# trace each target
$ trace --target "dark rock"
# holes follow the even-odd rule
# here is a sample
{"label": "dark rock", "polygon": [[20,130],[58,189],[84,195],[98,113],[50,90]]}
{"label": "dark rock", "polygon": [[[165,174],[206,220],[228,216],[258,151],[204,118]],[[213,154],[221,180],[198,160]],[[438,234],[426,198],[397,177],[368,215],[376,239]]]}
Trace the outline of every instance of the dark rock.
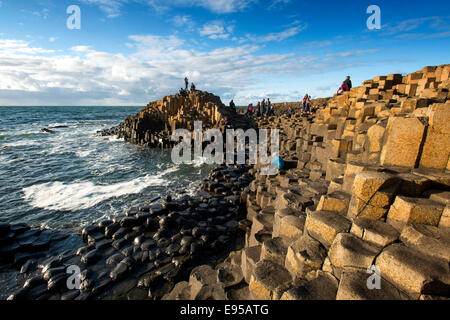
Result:
{"label": "dark rock", "polygon": [[60,274],[66,273],[66,267],[62,266],[64,267],[60,267],[49,269],[44,273],[43,278],[43,279],[47,281],[52,278]]}
{"label": "dark rock", "polygon": [[127,257],[131,255],[134,251],[134,247],[133,246],[129,246],[124,248],[121,250],[122,255],[125,257]]}
{"label": "dark rock", "polygon": [[117,240],[112,243],[112,247],[113,247],[118,250],[119,250],[125,246],[129,243],[128,241],[124,239],[119,239],[121,240]]}
{"label": "dark rock", "polygon": [[114,281],[116,281],[124,276],[125,276],[128,271],[128,265],[125,263],[121,262],[111,271],[110,276],[110,278]]}
{"label": "dark rock", "polygon": [[10,225],[8,223],[0,222],[0,236],[3,236],[7,235],[10,231]]}
{"label": "dark rock", "polygon": [[37,275],[26,280],[23,287],[27,289],[32,289],[42,284],[46,283],[46,279],[45,281],[42,275]]}
{"label": "dark rock", "polygon": [[92,290],[92,294],[97,295],[98,295],[106,291],[107,290],[111,287],[113,283],[112,279],[108,278],[100,281]]}
{"label": "dark rock", "polygon": [[109,226],[114,222],[111,220],[105,220],[103,221],[102,221],[98,223],[98,227],[103,230],[107,229],[105,228]]}
{"label": "dark rock", "polygon": [[9,300],[16,300],[14,301],[21,300],[26,300],[29,292],[29,290],[25,288],[22,288],[16,291],[6,299]]}
{"label": "dark rock", "polygon": [[113,242],[114,241],[105,239],[99,242],[96,242],[95,245],[96,249],[100,250],[104,250],[108,248],[112,245]]}
{"label": "dark rock", "polygon": [[140,245],[141,250],[146,251],[147,251],[153,248],[154,246],[155,248],[156,242],[153,240],[149,239],[145,241],[141,244],[141,247]]}
{"label": "dark rock", "polygon": [[83,237],[88,237],[86,236],[91,235],[100,231],[101,231],[98,225],[92,225],[94,226],[89,226],[83,229],[82,232]]}
{"label": "dark rock", "polygon": [[101,259],[102,257],[102,256],[97,249],[95,249],[89,252],[81,258],[81,261],[87,265],[90,265],[95,263]]}
{"label": "dark rock", "polygon": [[115,232],[117,232],[120,228],[120,227],[119,223],[113,223],[109,225],[105,228],[105,237],[110,238],[112,238]]}
{"label": "dark rock", "polygon": [[36,261],[32,259],[29,259],[21,268],[20,273],[23,274],[28,273],[37,266]]}
{"label": "dark rock", "polygon": [[61,295],[61,300],[66,301],[70,301],[74,300],[80,295],[80,291],[78,290],[74,290],[67,292]]}
{"label": "dark rock", "polygon": [[116,240],[124,238],[127,234],[127,230],[123,227],[119,229],[113,234],[112,239]]}
{"label": "dark rock", "polygon": [[121,220],[120,222],[120,226],[123,228],[131,228],[137,226],[139,224],[138,220],[134,217],[133,217],[129,216],[131,217],[126,217]]}
{"label": "dark rock", "polygon": [[182,247],[178,244],[174,244],[172,243],[166,248],[165,252],[168,256],[172,257],[176,255],[180,249]]}
{"label": "dark rock", "polygon": [[113,255],[106,260],[107,265],[115,265],[117,264],[124,259],[124,256],[120,253],[118,253]]}
{"label": "dark rock", "polygon": [[67,275],[65,274],[59,274],[49,279],[48,284],[48,290],[51,291],[57,291],[63,287],[64,286],[66,286]]}

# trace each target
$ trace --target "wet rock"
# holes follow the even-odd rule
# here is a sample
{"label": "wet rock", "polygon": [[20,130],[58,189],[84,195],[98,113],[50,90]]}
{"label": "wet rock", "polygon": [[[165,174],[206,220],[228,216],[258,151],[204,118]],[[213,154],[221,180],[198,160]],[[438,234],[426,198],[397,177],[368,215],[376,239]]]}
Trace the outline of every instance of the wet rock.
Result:
{"label": "wet rock", "polygon": [[90,265],[95,263],[101,259],[102,257],[102,256],[98,250],[96,249],[94,250],[93,250],[84,255],[81,259],[81,261],[87,265]]}
{"label": "wet rock", "polygon": [[121,239],[117,240],[112,243],[112,247],[113,247],[118,250],[119,250],[128,244],[128,241],[124,239]]}
{"label": "wet rock", "polygon": [[10,231],[10,225],[8,223],[0,222],[0,236],[3,236],[7,235]]}
{"label": "wet rock", "polygon": [[134,247],[132,246],[128,246],[130,247],[126,247],[121,250],[121,254],[125,257],[127,257],[131,255],[134,251]]}
{"label": "wet rock", "polygon": [[97,250],[104,250],[108,248],[112,245],[113,241],[111,240],[104,239],[104,240],[95,243],[95,246]]}
{"label": "wet rock", "polygon": [[67,275],[65,274],[59,274],[49,279],[48,284],[48,290],[51,291],[57,291],[63,287],[64,286],[66,286]]}
{"label": "wet rock", "polygon": [[121,262],[111,271],[110,276],[110,278],[114,281],[118,281],[116,280],[120,279],[126,275],[128,271],[128,265],[125,263]]}
{"label": "wet rock", "polygon": [[166,248],[165,252],[167,255],[172,257],[176,255],[180,249],[182,247],[178,244],[171,244]]}
{"label": "wet rock", "polygon": [[66,267],[56,267],[58,268],[53,268],[46,271],[43,275],[43,279],[47,281],[52,278],[58,275],[62,274],[66,272]]}
{"label": "wet rock", "polygon": [[80,295],[80,291],[76,290],[74,290],[62,294],[61,296],[61,300],[66,301],[70,301],[74,300]]}
{"label": "wet rock", "polygon": [[148,239],[149,240],[145,240],[140,246],[141,250],[145,251],[149,251],[150,250],[156,246],[156,242],[154,240]]}
{"label": "wet rock", "polygon": [[105,237],[110,238],[112,238],[115,232],[117,232],[120,228],[120,224],[118,223],[113,223],[107,226],[106,225],[105,232]]}
{"label": "wet rock", "polygon": [[28,273],[33,269],[37,266],[35,265],[37,265],[35,260],[30,259],[21,267],[20,272],[22,274]]}
{"label": "wet rock", "polygon": [[114,240],[118,240],[124,238],[127,234],[127,230],[124,228],[122,227],[116,231],[112,236],[113,241]]}
{"label": "wet rock", "polygon": [[29,292],[29,290],[25,288],[22,288],[16,291],[6,299],[9,300],[15,300],[13,301],[22,300],[26,300]]}
{"label": "wet rock", "polygon": [[126,217],[122,219],[121,218],[120,225],[123,228],[131,228],[137,226],[139,222],[136,218],[137,217]]}
{"label": "wet rock", "polygon": [[32,289],[42,284],[46,283],[46,279],[45,281],[42,275],[37,275],[26,280],[24,284],[23,288],[30,289]]}

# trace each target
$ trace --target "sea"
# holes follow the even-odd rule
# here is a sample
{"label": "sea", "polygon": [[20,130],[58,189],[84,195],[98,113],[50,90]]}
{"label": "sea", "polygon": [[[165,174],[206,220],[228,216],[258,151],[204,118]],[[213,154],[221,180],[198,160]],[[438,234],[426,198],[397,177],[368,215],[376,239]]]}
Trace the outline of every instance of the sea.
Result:
{"label": "sea", "polygon": [[121,216],[131,208],[144,205],[155,198],[192,193],[207,176],[213,167],[201,162],[189,164],[176,165],[172,162],[170,151],[156,150],[130,144],[113,136],[103,137],[96,135],[97,131],[117,125],[128,116],[137,113],[142,107],[68,107],[40,106],[38,107],[0,107],[0,221],[12,223],[24,222],[34,227],[42,227],[61,230],[75,230],[99,221]]}

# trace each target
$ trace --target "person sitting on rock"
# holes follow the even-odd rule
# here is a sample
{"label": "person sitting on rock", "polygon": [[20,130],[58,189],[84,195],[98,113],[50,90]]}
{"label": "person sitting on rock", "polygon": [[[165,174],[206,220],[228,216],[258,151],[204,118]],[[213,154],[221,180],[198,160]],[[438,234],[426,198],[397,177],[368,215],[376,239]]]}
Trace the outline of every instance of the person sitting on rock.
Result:
{"label": "person sitting on rock", "polygon": [[195,84],[193,83],[191,83],[191,87],[190,91],[193,92],[197,91],[196,90]]}
{"label": "person sitting on rock", "polygon": [[188,78],[186,76],[184,80],[185,84],[185,91],[187,91],[188,90],[189,82]]}
{"label": "person sitting on rock", "polygon": [[180,92],[179,92],[182,97],[186,97],[187,95],[187,93],[185,89],[181,88],[180,87]]}
{"label": "person sitting on rock", "polygon": [[344,92],[350,91],[350,90],[352,87],[352,83],[350,79],[350,76],[347,76],[346,81],[345,79],[338,90],[337,94],[342,94]]}

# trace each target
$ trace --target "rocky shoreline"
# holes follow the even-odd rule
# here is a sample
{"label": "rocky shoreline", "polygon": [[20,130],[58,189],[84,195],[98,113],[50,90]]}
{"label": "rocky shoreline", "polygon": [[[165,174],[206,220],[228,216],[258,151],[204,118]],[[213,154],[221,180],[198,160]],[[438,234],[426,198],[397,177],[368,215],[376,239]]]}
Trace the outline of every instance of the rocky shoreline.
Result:
{"label": "rocky shoreline", "polygon": [[[104,135],[115,134],[132,143],[151,147],[168,148],[174,145],[169,138],[175,128],[192,129],[193,120],[201,120],[205,128],[256,128],[280,130],[280,155],[285,161],[285,167],[274,176],[262,175],[260,166],[220,166],[214,170],[194,196],[169,197],[160,203],[131,209],[122,217],[86,228],[80,233],[85,244],[78,249],[47,258],[27,256],[22,252],[30,249],[45,254],[46,246],[35,248],[38,233],[25,226],[0,224],[0,247],[3,269],[22,268],[23,288],[11,295],[8,299],[82,299],[245,300],[315,300],[450,299],[450,78],[450,65],[424,68],[406,76],[395,74],[374,78],[349,91],[326,100],[326,107],[319,107],[314,115],[303,116],[298,112],[289,117],[283,110],[274,116],[253,122],[223,106],[218,97],[198,91],[186,97],[175,95],[150,104],[136,116],[130,117],[117,127],[100,133]],[[66,268],[71,265],[80,266],[82,279],[80,290],[68,290]],[[47,245],[64,240],[49,237]]]}
{"label": "rocky shoreline", "polygon": [[[243,232],[239,231],[238,221],[245,217],[241,200],[241,193],[250,184],[251,180],[246,166],[227,167],[217,167],[203,183],[203,188],[215,193],[200,192],[194,196],[182,196],[174,200],[169,196],[160,203],[131,209],[122,217],[111,220],[107,220],[81,230],[80,235],[85,244],[78,249],[66,251],[56,256],[52,255],[49,244],[60,242],[67,238],[68,234],[60,235],[56,232],[50,232],[47,241],[42,238],[47,232],[21,225],[10,225],[3,222],[0,226],[2,241],[0,247],[2,254],[2,272],[19,267],[21,288],[7,298],[13,300],[31,299],[36,300],[137,299],[159,299],[170,291],[176,283],[195,266],[201,263],[216,263],[243,241]],[[81,272],[81,287],[77,290],[68,290],[66,283],[70,275],[66,270],[71,266],[78,266]]]}

